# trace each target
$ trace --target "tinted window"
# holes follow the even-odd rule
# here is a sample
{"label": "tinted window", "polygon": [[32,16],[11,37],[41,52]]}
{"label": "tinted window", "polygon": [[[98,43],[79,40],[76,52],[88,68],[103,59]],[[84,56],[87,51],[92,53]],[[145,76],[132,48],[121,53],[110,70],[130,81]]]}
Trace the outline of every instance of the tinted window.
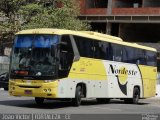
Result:
{"label": "tinted window", "polygon": [[90,38],[86,38],[75,36],[74,37],[75,41],[77,45],[80,55],[80,56],[84,57],[88,57],[92,58],[94,55],[92,54],[94,53],[93,49],[94,51],[93,46],[93,40],[88,39]]}
{"label": "tinted window", "polygon": [[15,48],[29,48],[33,47],[40,48],[48,48],[52,45],[50,44],[56,44],[58,41],[58,36],[54,35],[56,36],[50,35],[43,35],[45,34],[39,35],[40,34],[36,35],[30,35],[26,34],[28,35],[18,35],[15,40]]}
{"label": "tinted window", "polygon": [[156,53],[155,52],[147,51],[146,54],[147,65],[152,66],[156,66]]}
{"label": "tinted window", "polygon": [[[126,54],[126,59],[124,60],[128,63],[134,63],[135,65],[136,61],[136,57],[135,59],[136,53],[135,49],[131,47],[125,46],[124,49],[126,53],[124,54]],[[123,57],[124,59],[125,57],[125,56]]]}
{"label": "tinted window", "polygon": [[66,77],[68,74],[70,69],[73,62],[74,54],[71,42],[69,35],[63,35],[61,39],[60,51],[60,55],[59,68],[58,74],[60,78]]}
{"label": "tinted window", "polygon": [[104,43],[100,41],[94,41],[94,47],[95,49],[94,54],[94,58],[101,59],[105,59],[105,56],[106,52],[105,43]]}
{"label": "tinted window", "polygon": [[116,61],[121,62],[122,60],[122,50],[123,50],[121,45],[115,44],[111,44],[111,45],[113,49],[113,60]]}
{"label": "tinted window", "polygon": [[123,50],[122,61],[124,62],[128,62],[128,52],[126,48],[126,47],[123,46]]}
{"label": "tinted window", "polygon": [[110,43],[102,41],[98,41],[93,39],[86,38],[75,36],[74,36],[79,52],[82,57],[92,57],[97,59],[110,60],[121,62],[136,64],[144,65],[155,66],[156,66],[156,53],[148,51],[141,49],[131,47],[127,46],[120,45],[118,44]]}
{"label": "tinted window", "polygon": [[94,52],[95,56],[93,57],[100,59],[109,60],[113,60],[113,45],[112,47],[111,43],[99,41],[95,41],[94,43],[95,47],[95,54]]}
{"label": "tinted window", "polygon": [[146,59],[145,54],[145,50],[140,49],[136,49],[137,63],[142,65],[146,65]]}

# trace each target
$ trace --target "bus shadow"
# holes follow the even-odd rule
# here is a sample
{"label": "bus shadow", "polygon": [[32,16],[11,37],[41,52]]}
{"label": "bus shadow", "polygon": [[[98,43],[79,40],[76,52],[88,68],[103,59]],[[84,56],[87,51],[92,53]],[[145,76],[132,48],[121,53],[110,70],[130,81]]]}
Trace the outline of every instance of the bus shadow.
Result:
{"label": "bus shadow", "polygon": [[44,109],[53,109],[64,108],[69,107],[72,105],[70,104],[69,103],[69,102],[52,101],[46,102],[45,100],[44,104],[40,105],[36,104],[34,100],[7,100],[5,101],[0,101],[0,105],[12,106],[17,107],[33,108]]}
{"label": "bus shadow", "polygon": [[[98,103],[95,101],[96,102],[91,101],[93,102],[89,101],[83,101],[81,105],[85,106],[92,105],[107,105],[108,104],[109,105],[114,104],[118,104],[131,105],[135,105],[135,104],[126,103],[125,104],[123,100],[112,100],[108,103]],[[137,104],[136,105],[147,105],[152,103],[146,102],[141,102],[141,101]]]}
{"label": "bus shadow", "polygon": [[[31,108],[46,109],[57,109],[71,107],[75,107],[70,103],[72,102],[57,101],[51,100],[43,102],[45,103],[41,105],[37,105],[34,100],[7,100],[5,101],[0,101],[0,105],[12,106],[19,107]],[[101,102],[101,104],[96,102],[96,100],[92,100],[94,101],[82,101],[81,106],[85,106],[100,105],[105,105],[120,104],[124,104],[124,105],[127,103],[125,103],[122,101],[111,100],[110,102],[106,104],[102,104]],[[136,105],[146,105],[151,103],[141,102]],[[128,105],[132,105],[133,104],[126,104]]]}

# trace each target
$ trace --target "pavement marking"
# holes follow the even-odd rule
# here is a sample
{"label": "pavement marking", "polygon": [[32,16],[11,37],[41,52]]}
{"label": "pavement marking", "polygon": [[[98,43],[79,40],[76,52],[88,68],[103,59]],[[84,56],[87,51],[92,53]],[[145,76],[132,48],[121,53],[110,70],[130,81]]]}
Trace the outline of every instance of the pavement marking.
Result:
{"label": "pavement marking", "polygon": [[105,110],[108,110],[115,111],[113,110],[118,111],[123,111],[120,109],[109,108],[107,107],[108,108],[100,107],[91,107],[93,108]]}

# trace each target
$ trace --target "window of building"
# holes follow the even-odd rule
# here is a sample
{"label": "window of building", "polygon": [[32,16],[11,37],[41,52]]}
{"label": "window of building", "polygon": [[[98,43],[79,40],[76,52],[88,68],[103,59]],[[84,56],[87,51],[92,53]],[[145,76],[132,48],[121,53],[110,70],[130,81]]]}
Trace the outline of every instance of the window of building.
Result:
{"label": "window of building", "polygon": [[113,7],[116,8],[137,8],[142,7],[142,0],[116,0],[114,3]]}
{"label": "window of building", "polygon": [[108,0],[86,0],[87,8],[107,8],[108,4]]}
{"label": "window of building", "polygon": [[144,5],[142,6],[147,7],[160,7],[160,1],[158,0],[145,0],[144,3]]}

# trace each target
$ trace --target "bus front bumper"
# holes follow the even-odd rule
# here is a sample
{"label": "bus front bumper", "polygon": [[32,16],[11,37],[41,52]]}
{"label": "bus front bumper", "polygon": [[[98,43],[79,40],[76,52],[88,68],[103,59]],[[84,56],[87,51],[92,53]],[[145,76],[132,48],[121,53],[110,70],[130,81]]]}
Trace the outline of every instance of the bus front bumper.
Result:
{"label": "bus front bumper", "polygon": [[35,85],[31,84],[33,85],[21,84],[17,84],[16,82],[12,81],[10,81],[9,84],[9,94],[12,96],[22,96],[35,97],[50,98],[56,98],[58,97],[57,93],[58,95],[58,87],[57,83],[53,82],[49,83],[44,83],[40,85]]}

